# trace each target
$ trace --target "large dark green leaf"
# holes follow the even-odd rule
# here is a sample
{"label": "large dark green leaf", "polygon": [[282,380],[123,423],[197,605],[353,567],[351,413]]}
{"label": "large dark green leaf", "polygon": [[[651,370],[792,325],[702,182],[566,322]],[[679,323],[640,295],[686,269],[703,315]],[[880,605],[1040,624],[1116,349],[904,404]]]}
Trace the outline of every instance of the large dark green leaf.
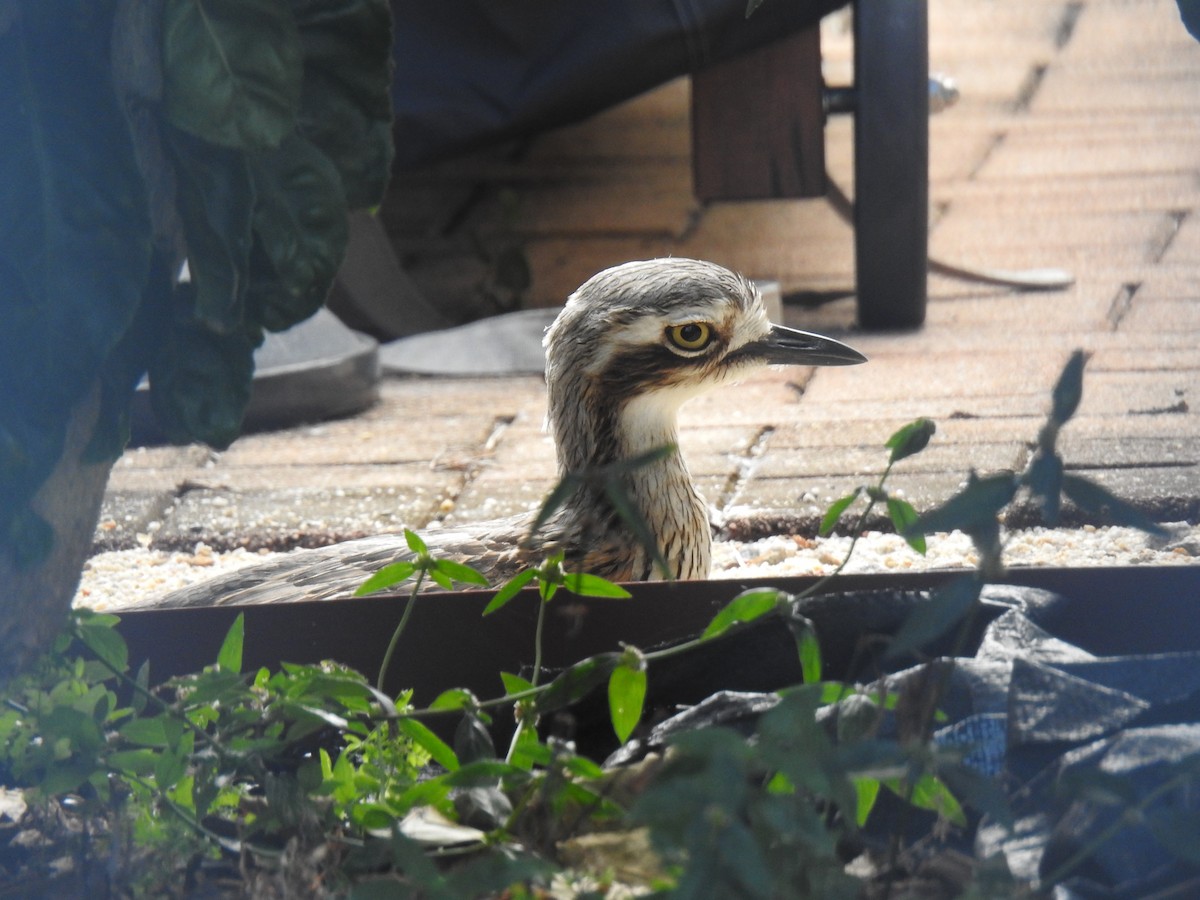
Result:
{"label": "large dark green leaf", "polygon": [[173,125],[213,143],[244,150],[264,150],[277,147],[293,130],[299,105],[303,71],[298,30],[286,0],[166,0],[164,15],[164,101],[166,116]]}
{"label": "large dark green leaf", "polygon": [[559,674],[536,699],[537,712],[545,713],[554,711],[577,701],[607,681],[613,671],[621,662],[623,654],[613,653],[603,653],[585,659],[571,666]]}
{"label": "large dark green leaf", "polygon": [[311,315],[322,305],[343,258],[348,237],[347,205],[337,170],[332,162],[311,143],[293,134],[278,149],[253,156],[251,170],[258,203],[254,218],[254,232],[270,273],[261,271],[251,284],[252,301],[264,328],[280,331]]}
{"label": "large dark green leaf", "polygon": [[180,443],[197,440],[218,448],[227,447],[239,434],[244,411],[250,395],[253,371],[253,352],[260,340],[244,331],[226,335],[218,335],[195,323],[181,323],[172,331],[150,369],[152,405],[170,440]]}
{"label": "large dark green leaf", "polygon": [[150,233],[145,194],[125,124],[112,87],[107,37],[111,32],[111,2],[54,2],[11,4],[0,37],[0,281],[0,367],[6,384],[21,386],[8,393],[0,411],[0,543],[29,534],[26,526],[12,527],[16,517],[37,529],[27,504],[61,454],[69,407],[78,402],[136,313],[149,267]]}
{"label": "large dark green leaf", "polygon": [[213,330],[224,332],[240,327],[252,244],[252,226],[255,195],[245,154],[199,140],[172,128],[169,132],[173,159],[175,163],[178,208],[187,244],[187,257],[191,280],[195,286],[195,316]]}
{"label": "large dark green leaf", "polygon": [[293,0],[292,6],[299,29],[304,58],[304,80],[298,124],[301,133],[331,158],[340,172],[347,200],[351,208],[366,208],[379,203],[387,184],[393,154],[390,57],[391,45],[390,9],[387,0]]}

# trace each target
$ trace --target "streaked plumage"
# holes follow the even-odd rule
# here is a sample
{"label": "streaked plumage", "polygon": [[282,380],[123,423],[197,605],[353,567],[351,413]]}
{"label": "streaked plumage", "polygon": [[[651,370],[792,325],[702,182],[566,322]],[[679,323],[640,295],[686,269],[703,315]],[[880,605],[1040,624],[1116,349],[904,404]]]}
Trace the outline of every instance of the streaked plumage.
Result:
{"label": "streaked plumage", "polygon": [[[590,472],[676,442],[676,413],[685,400],[767,364],[842,365],[863,362],[865,357],[835,340],[770,324],[757,289],[748,280],[715,264],[687,259],[661,259],[622,264],[593,276],[572,295],[546,335],[548,422],[556,443],[559,474]],[[567,565],[620,582],[657,578],[651,558],[613,508],[600,484],[585,484],[525,546],[532,517],[521,516],[424,534],[433,552],[479,568],[494,585],[558,549],[565,553]],[[410,555],[401,534],[387,534],[292,554],[169,594],[155,606],[179,606],[260,603],[345,597],[380,566]],[[649,524],[673,577],[687,579],[708,577],[712,538],[706,506],[696,491],[681,454],[673,453],[622,475],[628,493]]]}

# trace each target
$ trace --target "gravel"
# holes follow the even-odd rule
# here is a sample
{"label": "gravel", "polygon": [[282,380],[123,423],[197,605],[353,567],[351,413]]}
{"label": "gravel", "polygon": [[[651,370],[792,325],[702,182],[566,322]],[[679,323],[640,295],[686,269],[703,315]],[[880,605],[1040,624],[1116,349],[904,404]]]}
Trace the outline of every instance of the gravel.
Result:
{"label": "gravel", "polygon": [[[1008,566],[1073,567],[1091,566],[1200,564],[1200,526],[1181,523],[1168,525],[1169,537],[1155,538],[1130,528],[1088,526],[1077,529],[1033,528],[1008,533],[1005,557]],[[136,549],[98,553],[87,562],[75,602],[98,610],[136,607],[141,599],[153,597],[281,554],[240,550],[219,553],[200,543],[189,553]],[[778,535],[750,542],[718,542],[714,547],[713,578],[784,577],[827,574],[835,569],[849,550],[851,539],[838,535],[816,540],[802,536]],[[895,534],[868,532],[859,539],[845,572],[908,572],[970,568],[978,561],[969,539],[959,532],[929,536],[926,555],[919,555]]]}

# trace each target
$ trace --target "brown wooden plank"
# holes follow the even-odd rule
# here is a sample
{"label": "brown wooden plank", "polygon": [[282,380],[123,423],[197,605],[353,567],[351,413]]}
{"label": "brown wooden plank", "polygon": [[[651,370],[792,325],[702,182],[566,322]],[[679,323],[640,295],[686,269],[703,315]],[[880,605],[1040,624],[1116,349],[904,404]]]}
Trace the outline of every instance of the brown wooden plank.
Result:
{"label": "brown wooden plank", "polygon": [[815,26],[742,56],[711,66],[692,75],[693,169],[696,195],[703,200],[739,200],[822,196],[825,190],[823,84],[821,70],[819,26]]}

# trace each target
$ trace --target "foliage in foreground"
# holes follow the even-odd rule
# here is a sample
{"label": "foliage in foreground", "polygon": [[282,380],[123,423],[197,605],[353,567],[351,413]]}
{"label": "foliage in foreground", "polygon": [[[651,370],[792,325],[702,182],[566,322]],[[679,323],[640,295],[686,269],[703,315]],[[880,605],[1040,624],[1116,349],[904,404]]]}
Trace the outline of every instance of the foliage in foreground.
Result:
{"label": "foliage in foreground", "polygon": [[[0,782],[23,788],[33,829],[76,850],[76,874],[89,871],[88,860],[107,859],[106,889],[140,896],[192,889],[225,876],[250,885],[286,885],[293,892],[378,897],[526,896],[539,885],[586,884],[598,892],[622,878],[674,897],[859,897],[865,884],[846,872],[846,853],[885,792],[936,815],[950,829],[984,813],[1001,822],[1009,815],[1001,792],[962,763],[962,751],[936,747],[931,740],[941,687],[952,663],[933,664],[915,727],[903,742],[875,739],[876,725],[898,699],[824,678],[817,638],[793,597],[774,590],[747,591],[731,600],[694,641],[649,652],[631,646],[580,661],[546,681],[540,666],[541,630],[546,608],[560,590],[615,599],[629,595],[604,580],[568,571],[553,557],[502,587],[484,615],[514,600],[523,586],[536,585],[539,608],[530,676],[499,672],[502,695],[488,700],[451,688],[421,710],[372,686],[364,676],[333,663],[243,672],[244,621],[238,616],[208,669],[152,687],[146,667],[133,674],[114,617],[80,611],[41,668],[9,686],[0,711]],[[622,743],[639,728],[652,663],[726,637],[767,615],[781,618],[794,639],[805,684],[785,689],[747,735],[718,726],[673,737],[666,758],[608,772],[560,739],[543,736],[542,719],[606,688],[613,731]],[[1090,482],[1065,472],[1054,442],[1079,403],[1084,356],[1076,354],[1055,387],[1051,412],[1026,471],[973,478],[961,494],[921,517],[884,484],[894,464],[925,447],[935,428],[921,419],[893,435],[885,476],[834,503],[821,528],[827,532],[858,499],[864,499],[855,534],[878,503],[918,550],[927,532],[960,527],[980,549],[981,571],[951,583],[911,616],[891,642],[890,655],[914,653],[934,638],[957,629],[962,643],[977,610],[982,582],[1000,571],[1002,510],[1023,490],[1053,516],[1062,495],[1151,530],[1157,527]],[[414,558],[382,572],[363,589],[416,578],[391,646],[398,644],[422,580],[476,582],[475,572],[436,558],[416,534],[408,535]],[[614,832],[625,845],[647,844],[632,873],[618,857],[593,858],[582,873],[566,864],[570,850],[596,832]],[[971,896],[1012,896],[1022,890],[994,860],[978,867]],[[507,752],[498,752],[488,727],[496,710],[512,707],[517,725]],[[881,866],[885,880],[900,871],[898,838]],[[1080,797],[1113,796],[1112,785],[1079,784]]]}
{"label": "foliage in foreground", "polygon": [[114,460],[127,440],[129,402],[141,377],[149,372],[154,409],[169,438],[225,446],[237,435],[250,390],[254,350],[267,330],[281,330],[315,313],[329,290],[348,241],[347,211],[375,206],[384,192],[392,151],[390,87],[390,9],[386,0],[165,0],[159,4],[110,0],[10,0],[0,10],[0,143],[0,362],[5,384],[18,385],[0,410],[0,552],[31,566],[47,554],[54,535],[29,503],[62,455],[69,412],[98,384],[104,397],[88,460]]}

